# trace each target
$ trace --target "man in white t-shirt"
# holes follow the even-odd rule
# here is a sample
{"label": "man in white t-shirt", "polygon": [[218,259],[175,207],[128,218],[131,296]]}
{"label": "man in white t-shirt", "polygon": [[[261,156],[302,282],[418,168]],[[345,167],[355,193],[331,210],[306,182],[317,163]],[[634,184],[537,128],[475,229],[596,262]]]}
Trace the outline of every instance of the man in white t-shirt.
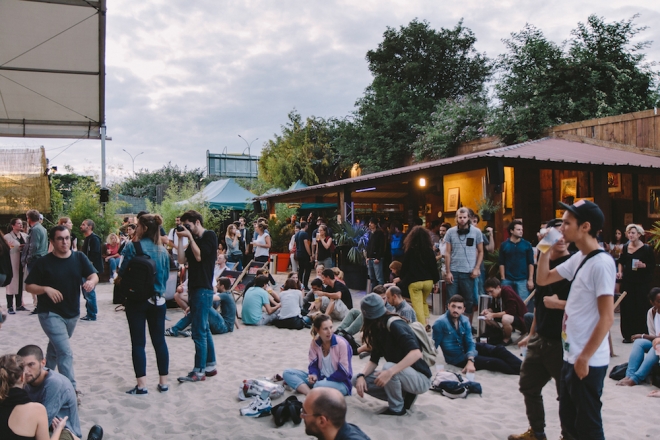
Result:
{"label": "man in white t-shirt", "polygon": [[580,251],[554,269],[549,270],[549,253],[541,254],[538,261],[537,284],[544,286],[564,279],[573,280],[565,308],[561,334],[564,353],[564,363],[561,374],[559,399],[560,403],[559,410],[562,427],[569,436],[564,438],[587,439],[604,439],[601,414],[602,404],[600,400],[609,362],[610,354],[607,336],[613,322],[613,296],[616,271],[611,255],[601,250],[596,237],[604,222],[604,215],[597,205],[589,201],[581,200],[572,205],[560,204],[565,210],[561,231],[566,241],[574,243]]}
{"label": "man in white t-shirt", "polygon": [[[175,222],[175,227],[170,230],[167,237],[172,248],[172,253],[176,258],[178,254],[178,244],[179,238],[176,232],[176,227],[181,225],[180,217],[176,217]],[[184,240],[183,241],[184,249],[188,246],[188,237],[184,237],[180,239]]]}

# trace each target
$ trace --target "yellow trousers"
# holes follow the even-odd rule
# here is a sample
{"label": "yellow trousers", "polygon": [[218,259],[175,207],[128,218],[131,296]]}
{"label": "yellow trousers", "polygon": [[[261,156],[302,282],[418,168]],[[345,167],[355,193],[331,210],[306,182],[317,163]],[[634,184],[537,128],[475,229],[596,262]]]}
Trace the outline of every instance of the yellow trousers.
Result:
{"label": "yellow trousers", "polygon": [[417,321],[424,325],[426,324],[426,320],[430,315],[428,306],[426,301],[433,288],[433,280],[426,280],[412,283],[409,286],[409,293],[411,300],[412,306],[415,311],[417,317]]}

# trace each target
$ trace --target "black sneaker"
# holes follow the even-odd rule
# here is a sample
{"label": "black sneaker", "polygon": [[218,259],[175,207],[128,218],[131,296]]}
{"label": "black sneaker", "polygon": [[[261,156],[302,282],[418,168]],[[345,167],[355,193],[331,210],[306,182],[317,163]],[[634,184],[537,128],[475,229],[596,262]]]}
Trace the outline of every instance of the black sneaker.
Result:
{"label": "black sneaker", "polygon": [[8,307],[8,314],[13,315],[15,314],[15,312],[13,308],[14,307]]}
{"label": "black sneaker", "polygon": [[144,395],[148,394],[148,390],[145,388],[140,388],[136,385],[135,387],[130,390],[126,391],[126,394],[135,395]]}
{"label": "black sneaker", "polygon": [[20,306],[16,308],[16,311],[27,311],[29,310],[24,307],[24,306]]}
{"label": "black sneaker", "polygon": [[98,320],[94,317],[91,317],[88,315],[87,315],[79,319],[82,321],[95,321]]}
{"label": "black sneaker", "polygon": [[381,415],[402,416],[406,414],[406,410],[405,408],[400,411],[394,411],[389,408],[386,409],[386,410],[380,413],[380,415]]}
{"label": "black sneaker", "polygon": [[404,392],[404,408],[405,410],[409,410],[411,408],[415,401],[418,396],[419,395],[407,392]]}
{"label": "black sneaker", "polygon": [[33,309],[30,313],[30,315],[37,315],[38,313],[37,308]]}

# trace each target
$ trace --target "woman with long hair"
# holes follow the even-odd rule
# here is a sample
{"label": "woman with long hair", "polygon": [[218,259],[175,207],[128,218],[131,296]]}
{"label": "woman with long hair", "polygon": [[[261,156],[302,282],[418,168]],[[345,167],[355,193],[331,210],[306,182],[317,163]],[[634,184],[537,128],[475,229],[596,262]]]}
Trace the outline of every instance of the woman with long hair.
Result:
{"label": "woman with long hair", "polygon": [[429,325],[429,310],[426,301],[428,296],[431,292],[434,284],[438,282],[440,278],[430,236],[427,230],[420,226],[415,226],[406,237],[404,240],[404,254],[400,274],[401,280],[404,286],[408,286],[408,290],[411,300],[412,306],[415,311],[418,321],[423,324]]}
{"label": "woman with long hair", "polygon": [[640,240],[644,235],[644,229],[640,226],[632,223],[626,227],[626,232],[629,242],[623,246],[621,255],[618,262],[617,278],[621,280],[620,292],[627,292],[627,296],[623,299],[620,305],[620,314],[621,320],[620,325],[624,343],[632,343],[632,335],[646,333],[646,316],[648,308],[648,301],[647,296],[650,290],[655,264],[654,251]]}
{"label": "woman with long hair", "polygon": [[333,333],[333,321],[328,315],[322,314],[314,317],[312,332],[313,339],[310,345],[308,371],[288,369],[283,372],[284,381],[293,389],[302,394],[307,395],[311,388],[322,387],[330,387],[338,390],[345,396],[351,395],[352,386],[351,382],[352,376],[352,350],[350,344],[342,337]]}
{"label": "woman with long hair", "polygon": [[2,232],[0,232],[0,239],[3,241],[0,244],[0,259],[6,263],[0,267],[0,278],[4,272],[6,276],[11,269],[12,276],[10,284],[6,284],[6,279],[0,282],[0,286],[6,285],[7,310],[9,314],[15,314],[13,305],[15,296],[16,302],[16,311],[27,311],[23,304],[22,295],[24,288],[24,275],[23,266],[21,263],[21,253],[26,243],[27,235],[22,232],[22,222],[20,218],[15,218],[10,221],[11,230],[3,236]]}
{"label": "woman with long hair", "polygon": [[623,248],[627,240],[621,228],[616,228],[614,234],[613,239],[610,243],[606,245],[607,249],[610,254],[616,262],[620,258]]}
{"label": "woman with long hair", "polygon": [[69,417],[65,417],[55,424],[52,436],[49,436],[48,415],[45,407],[40,403],[32,402],[23,388],[24,379],[23,364],[19,356],[11,354],[0,356],[0,438],[4,440],[20,439],[53,440],[59,439]]}
{"label": "woman with long hair", "polygon": [[316,239],[317,247],[317,253],[316,260],[326,268],[333,268],[333,240],[330,235],[328,226],[324,224],[321,224],[318,229],[318,233]]}
{"label": "woman with long hair", "polygon": [[243,254],[240,248],[240,233],[234,224],[230,224],[227,228],[225,238],[226,249],[227,259],[228,262],[236,263],[234,270],[241,271],[243,268],[242,264]]}
{"label": "woman with long hair", "polygon": [[163,296],[169,275],[170,258],[166,248],[160,244],[160,228],[162,224],[162,219],[159,215],[145,214],[139,217],[135,233],[135,241],[126,242],[122,255],[123,260],[118,272],[119,276],[115,282],[121,284],[121,279],[125,274],[130,261],[136,256],[136,245],[156,263],[156,273],[153,297],[142,301],[135,301],[127,300],[125,310],[131,336],[133,364],[138,384],[126,394],[147,394],[146,381],[146,360],[145,347],[146,343],[145,322],[149,327],[150,338],[155,351],[159,374],[158,392],[164,392],[168,391],[167,379],[169,366],[169,354],[165,339],[165,325],[166,305]]}

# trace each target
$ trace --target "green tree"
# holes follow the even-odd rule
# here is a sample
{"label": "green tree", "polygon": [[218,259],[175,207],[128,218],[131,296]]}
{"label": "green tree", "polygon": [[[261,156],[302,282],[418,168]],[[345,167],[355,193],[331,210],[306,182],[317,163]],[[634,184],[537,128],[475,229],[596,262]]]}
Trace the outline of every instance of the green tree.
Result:
{"label": "green tree", "polygon": [[72,198],[74,189],[80,182],[92,186],[96,186],[98,191],[98,186],[93,177],[71,173],[66,174],[55,174],[51,175],[50,187],[51,189],[51,208],[53,217],[55,220],[59,217],[63,216],[65,212],[68,212]]}
{"label": "green tree", "polygon": [[99,186],[94,182],[80,180],[71,187],[71,198],[66,210],[62,214],[66,215],[71,218],[74,225],[73,232],[81,239],[78,229],[83,220],[89,219],[93,220],[95,224],[94,232],[100,236],[104,242],[108,234],[117,231],[120,224],[120,217],[114,214],[125,203],[115,199],[111,199],[106,205],[104,210],[99,201]]}
{"label": "green tree", "polygon": [[456,99],[446,99],[437,105],[435,112],[431,114],[431,120],[425,125],[418,127],[418,131],[421,133],[412,145],[413,153],[415,161],[432,160],[452,155],[461,143],[470,141],[484,136],[490,112],[485,97],[474,97],[469,95]]}
{"label": "green tree", "polygon": [[541,31],[528,24],[520,33],[513,33],[510,39],[503,41],[509,51],[499,57],[497,67],[501,76],[494,88],[499,102],[489,132],[498,136],[507,144],[520,142],[541,137],[549,126],[648,109],[657,104],[657,74],[653,72],[642,51],[649,46],[649,42],[632,43],[632,39],[646,29],[634,25],[634,18],[606,24],[603,19],[592,14],[586,24],[580,23],[571,33],[573,38],[561,46],[547,40]]}
{"label": "green tree", "polygon": [[129,178],[118,184],[118,190],[120,194],[149,199],[154,204],[156,201],[157,191],[157,187],[161,185],[168,185],[173,184],[180,187],[190,181],[196,182],[205,181],[204,176],[205,170],[201,168],[197,168],[189,170],[185,166],[182,170],[178,165],[173,165],[169,161],[168,164],[155,171],[142,170],[138,171],[134,176]]}
{"label": "green tree", "polygon": [[294,109],[288,115],[288,122],[281,127],[282,131],[280,135],[275,134],[275,139],[267,142],[261,156],[260,163],[260,179],[274,187],[286,189],[299,179],[308,185],[312,185],[329,181],[338,174],[337,162],[331,144],[331,124],[323,119],[312,116],[303,121],[301,115]]}
{"label": "green tree", "polygon": [[369,51],[366,56],[368,67],[374,77],[372,84],[368,86],[363,97],[356,102],[355,120],[338,125],[341,130],[336,145],[342,158],[351,162],[358,162],[368,173],[402,166],[411,153],[411,146],[416,137],[415,127],[429,123],[430,116],[438,102],[448,99],[456,99],[463,96],[481,94],[492,69],[485,55],[478,53],[474,46],[476,39],[472,31],[464,26],[461,21],[452,29],[433,30],[427,21],[414,20],[398,30],[388,27],[377,49]]}

